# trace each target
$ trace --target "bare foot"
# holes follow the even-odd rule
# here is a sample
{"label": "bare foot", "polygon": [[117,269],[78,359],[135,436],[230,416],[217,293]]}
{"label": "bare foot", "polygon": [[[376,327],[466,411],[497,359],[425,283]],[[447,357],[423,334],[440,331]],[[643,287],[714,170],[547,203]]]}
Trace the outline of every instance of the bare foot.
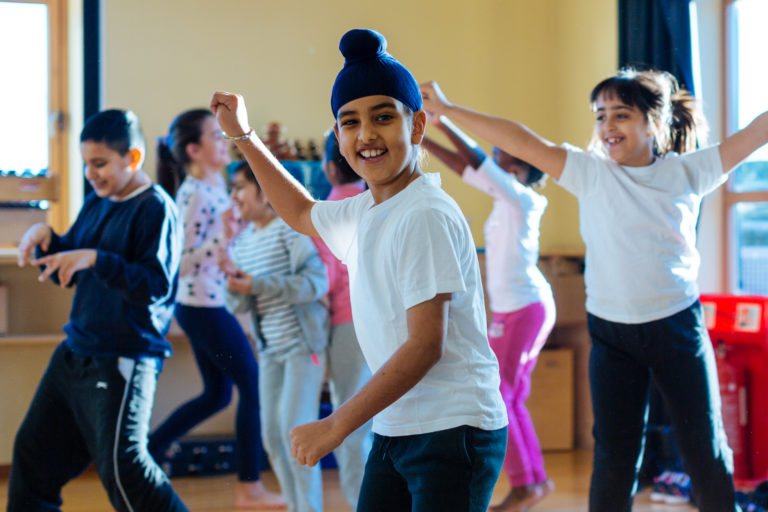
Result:
{"label": "bare foot", "polygon": [[260,480],[255,482],[237,482],[235,491],[234,506],[239,509],[251,509],[274,510],[286,509],[287,506],[281,494],[272,492],[266,489]]}
{"label": "bare foot", "polygon": [[554,482],[550,479],[546,479],[545,481],[535,484],[540,497],[537,501],[539,501],[547,496],[553,492],[555,488]]}
{"label": "bare foot", "polygon": [[539,490],[537,484],[512,487],[509,493],[502,502],[489,508],[489,512],[525,512],[531,505],[539,500]]}

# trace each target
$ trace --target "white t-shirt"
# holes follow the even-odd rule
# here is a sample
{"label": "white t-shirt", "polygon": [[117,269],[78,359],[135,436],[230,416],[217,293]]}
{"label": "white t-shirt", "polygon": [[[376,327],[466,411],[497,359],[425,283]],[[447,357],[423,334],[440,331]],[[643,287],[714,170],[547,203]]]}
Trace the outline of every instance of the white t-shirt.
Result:
{"label": "white t-shirt", "polygon": [[726,180],[717,146],[681,155],[670,153],[645,167],[627,167],[594,153],[581,151],[569,146],[566,163],[558,183],[578,198],[580,211],[580,229],[587,248],[585,277],[587,296],[586,311],[607,320],[624,323],[643,323],[667,317],[691,305],[699,296],[697,281],[700,258],[696,248],[696,226],[701,198]]}
{"label": "white t-shirt", "polygon": [[468,165],[462,176],[464,181],[495,198],[493,208],[484,226],[486,246],[486,287],[488,292],[491,310],[496,313],[506,313],[518,310],[530,304],[541,301],[552,294],[550,286],[537,266],[539,251],[539,229],[541,218],[547,206],[547,199],[529,187],[522,184],[513,176],[501,169],[492,158],[487,157],[477,169]]}
{"label": "white t-shirt", "polygon": [[222,176],[216,175],[213,182],[201,181],[188,174],[176,193],[176,202],[184,224],[184,246],[179,273],[179,281],[176,302],[189,306],[204,307],[224,307],[225,277],[218,265],[218,253],[220,248],[226,248],[227,242],[224,233],[224,226],[221,214],[232,205]]}
{"label": "white t-shirt", "polygon": [[440,175],[435,173],[421,176],[392,198],[375,206],[370,191],[339,201],[316,203],[311,212],[313,224],[327,246],[349,269],[351,303],[355,330],[368,365],[375,373],[408,338],[406,310],[441,293],[452,293],[443,357],[415,386],[374,418],[373,431],[382,435],[399,436],[428,433],[464,425],[490,430],[501,428],[507,424],[506,412],[499,390],[500,379],[497,360],[488,343],[480,272],[474,244],[469,227],[457,204],[440,187]]}

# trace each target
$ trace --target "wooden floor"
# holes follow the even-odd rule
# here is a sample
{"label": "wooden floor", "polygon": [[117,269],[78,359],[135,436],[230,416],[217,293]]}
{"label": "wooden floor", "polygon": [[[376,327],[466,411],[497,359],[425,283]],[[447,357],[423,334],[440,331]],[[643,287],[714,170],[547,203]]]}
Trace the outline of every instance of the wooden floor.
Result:
{"label": "wooden floor", "polygon": [[[551,453],[545,454],[546,469],[556,485],[555,492],[535,507],[534,511],[571,512],[586,510],[588,486],[591,469],[591,453],[586,451]],[[232,487],[235,481],[234,474],[220,477],[173,478],[173,485],[192,512],[235,512],[232,503]],[[103,512],[112,510],[95,473],[89,473],[70,483],[64,490],[64,512]],[[337,470],[324,470],[324,512],[350,512],[339,490]],[[634,512],[688,512],[696,509],[685,505],[662,505],[651,503],[647,491],[639,494],[635,501]],[[492,503],[500,501],[509,489],[503,474],[495,489]],[[7,497],[7,480],[0,480],[0,502],[4,511]],[[277,485],[273,475],[269,471],[262,476],[266,486],[277,491]]]}

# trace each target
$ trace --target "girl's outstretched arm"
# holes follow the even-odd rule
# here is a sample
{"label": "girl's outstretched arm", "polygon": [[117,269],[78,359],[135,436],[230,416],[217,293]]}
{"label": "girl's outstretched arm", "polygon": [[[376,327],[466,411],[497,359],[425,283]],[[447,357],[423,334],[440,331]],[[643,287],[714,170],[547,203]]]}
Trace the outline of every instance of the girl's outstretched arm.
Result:
{"label": "girl's outstretched arm", "polygon": [[483,113],[450,103],[440,89],[436,82],[428,82],[420,85],[423,98],[423,108],[435,115],[444,115],[456,121],[474,133],[510,154],[540,169],[555,179],[559,179],[565,165],[566,157],[566,151],[535,133],[525,126],[517,122]]}
{"label": "girl's outstretched arm", "polygon": [[719,146],[719,150],[723,166],[723,172],[728,173],[752,153],[768,142],[768,112],[764,112],[743,129],[726,138]]}
{"label": "girl's outstretched arm", "polygon": [[320,237],[311,222],[311,209],[315,201],[303,186],[291,176],[254,133],[249,124],[244,100],[241,95],[225,92],[215,92],[211,100],[210,108],[214,112],[223,131],[230,137],[238,137],[250,132],[250,137],[235,140],[235,144],[245,157],[259,183],[278,215],[296,231],[312,237]]}

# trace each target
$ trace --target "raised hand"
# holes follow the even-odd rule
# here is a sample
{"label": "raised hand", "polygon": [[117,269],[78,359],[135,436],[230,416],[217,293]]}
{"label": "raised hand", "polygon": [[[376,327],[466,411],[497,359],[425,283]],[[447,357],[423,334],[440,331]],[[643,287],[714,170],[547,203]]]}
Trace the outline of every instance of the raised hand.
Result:
{"label": "raised hand", "polygon": [[222,91],[216,91],[211,100],[210,107],[216,116],[220,126],[225,133],[231,137],[237,137],[248,133],[251,129],[248,120],[247,112],[244,100],[241,95]]}
{"label": "raised hand", "polygon": [[444,114],[445,112],[451,105],[435,80],[420,84],[419,86],[422,94],[424,110],[438,116]]}
{"label": "raised hand", "polygon": [[440,128],[443,124],[444,116],[436,114],[432,111],[426,110],[427,118],[428,123],[436,127]]}
{"label": "raised hand", "polygon": [[60,286],[64,287],[68,286],[77,271],[86,269],[94,266],[97,256],[97,251],[92,249],[81,249],[79,250],[65,251],[43,257],[30,261],[31,264],[46,267],[37,279],[42,282],[49,278],[54,272],[58,270],[58,277]]}
{"label": "raised hand", "polygon": [[40,246],[43,251],[47,251],[49,246],[52,234],[51,229],[46,223],[37,223],[29,228],[22,237],[18,249],[18,263],[19,267],[23,267],[27,264],[31,264],[35,247]]}

